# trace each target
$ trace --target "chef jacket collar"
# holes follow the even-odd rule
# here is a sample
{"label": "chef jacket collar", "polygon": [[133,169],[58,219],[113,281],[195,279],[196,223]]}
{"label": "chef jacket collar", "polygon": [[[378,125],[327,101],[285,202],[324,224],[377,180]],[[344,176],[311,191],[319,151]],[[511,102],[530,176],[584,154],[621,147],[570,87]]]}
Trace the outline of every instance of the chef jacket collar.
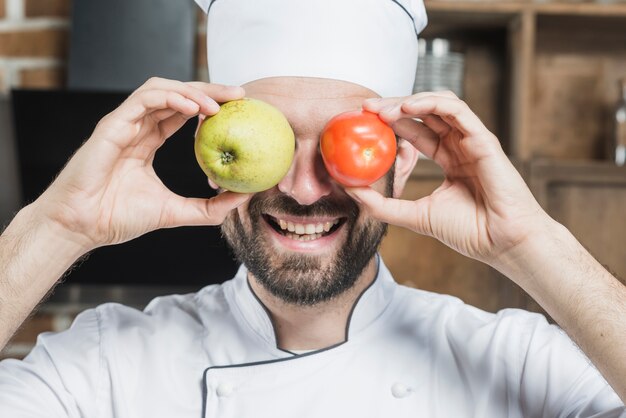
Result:
{"label": "chef jacket collar", "polygon": [[[387,268],[377,253],[378,272],[374,280],[361,294],[355,302],[347,321],[345,342],[348,341],[375,321],[385,310],[391,301],[396,288],[396,284]],[[234,302],[236,311],[240,314],[242,320],[246,322],[252,332],[265,343],[273,349],[278,349],[276,333],[268,310],[253,291],[248,281],[248,269],[242,264],[233,280],[233,286],[227,287],[227,298]]]}

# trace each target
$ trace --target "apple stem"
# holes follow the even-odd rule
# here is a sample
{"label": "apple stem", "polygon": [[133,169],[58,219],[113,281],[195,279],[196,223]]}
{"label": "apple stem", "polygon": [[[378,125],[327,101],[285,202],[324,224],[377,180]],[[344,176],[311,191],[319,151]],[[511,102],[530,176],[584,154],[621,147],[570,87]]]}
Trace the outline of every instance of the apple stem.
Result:
{"label": "apple stem", "polygon": [[228,151],[224,151],[221,156],[222,162],[224,165],[231,163],[234,159],[235,158],[233,154]]}

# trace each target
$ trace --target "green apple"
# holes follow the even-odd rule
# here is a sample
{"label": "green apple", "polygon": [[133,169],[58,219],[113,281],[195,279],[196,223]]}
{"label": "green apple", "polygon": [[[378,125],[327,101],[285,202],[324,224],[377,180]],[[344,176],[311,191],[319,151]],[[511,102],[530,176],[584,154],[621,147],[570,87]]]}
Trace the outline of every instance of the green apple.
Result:
{"label": "green apple", "polygon": [[208,177],[219,186],[230,191],[245,193],[254,193],[272,188],[286,175],[293,159],[295,147],[295,139],[293,131],[286,118],[277,108],[257,99],[244,98],[223,104],[218,113],[205,119],[198,130],[195,141],[195,153],[199,164]]}

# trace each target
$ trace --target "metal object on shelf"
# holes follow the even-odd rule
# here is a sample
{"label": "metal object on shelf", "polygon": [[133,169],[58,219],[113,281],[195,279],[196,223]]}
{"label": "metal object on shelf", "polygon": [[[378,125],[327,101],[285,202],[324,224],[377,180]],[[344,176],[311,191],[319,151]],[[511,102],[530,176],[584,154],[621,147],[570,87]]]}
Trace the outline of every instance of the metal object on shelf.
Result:
{"label": "metal object on shelf", "polygon": [[626,78],[624,78],[618,82],[619,84],[621,95],[615,110],[613,124],[613,135],[609,151],[611,155],[610,156],[616,165],[621,166],[626,165]]}
{"label": "metal object on shelf", "polygon": [[419,38],[419,58],[417,68],[416,77],[413,90],[416,93],[424,91],[433,91],[452,90],[458,97],[463,97],[464,56],[463,52],[455,51],[451,41],[443,38],[425,39]]}

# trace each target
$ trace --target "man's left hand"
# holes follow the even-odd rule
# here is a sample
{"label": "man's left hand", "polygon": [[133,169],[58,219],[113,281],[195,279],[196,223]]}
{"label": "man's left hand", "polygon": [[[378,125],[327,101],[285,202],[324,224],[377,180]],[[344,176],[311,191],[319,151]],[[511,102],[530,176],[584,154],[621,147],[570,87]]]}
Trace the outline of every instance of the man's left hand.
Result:
{"label": "man's left hand", "polygon": [[346,191],[362,204],[371,216],[385,222],[408,228],[416,232],[434,237],[462,254],[492,264],[499,256],[527,240],[550,219],[536,201],[528,188],[503,151],[497,138],[483,124],[464,102],[450,92],[436,93],[420,93],[409,97],[366,100],[363,106],[365,110],[378,113],[380,117],[392,127],[398,136],[407,140],[421,152],[443,168],[446,180],[430,195],[415,201],[386,198],[370,188],[355,188]]}

